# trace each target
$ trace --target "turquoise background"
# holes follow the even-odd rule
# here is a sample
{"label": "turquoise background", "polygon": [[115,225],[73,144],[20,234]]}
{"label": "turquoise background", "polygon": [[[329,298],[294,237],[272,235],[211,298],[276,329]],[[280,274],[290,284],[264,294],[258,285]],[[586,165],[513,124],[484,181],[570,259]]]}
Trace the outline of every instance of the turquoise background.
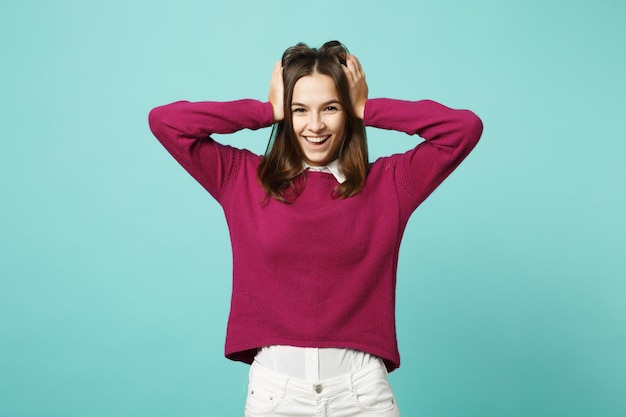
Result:
{"label": "turquoise background", "polygon": [[[179,99],[196,100],[266,99],[272,67],[285,48],[302,40],[316,47],[331,39],[340,39],[360,58],[368,77],[371,97],[427,98],[476,111],[486,124],[482,141],[460,168],[417,210],[407,229],[400,257],[397,314],[402,367],[390,376],[404,416],[455,417],[626,416],[626,195],[626,53],[626,3],[619,1],[314,1],[6,1],[0,1],[0,171],[0,417],[242,416],[248,367],[222,358],[230,291],[231,256],[227,229],[220,207],[153,139],[146,122],[150,108]],[[411,148],[417,139],[393,132],[368,130],[372,158]],[[270,133],[268,129],[240,133],[221,140],[262,153]]]}

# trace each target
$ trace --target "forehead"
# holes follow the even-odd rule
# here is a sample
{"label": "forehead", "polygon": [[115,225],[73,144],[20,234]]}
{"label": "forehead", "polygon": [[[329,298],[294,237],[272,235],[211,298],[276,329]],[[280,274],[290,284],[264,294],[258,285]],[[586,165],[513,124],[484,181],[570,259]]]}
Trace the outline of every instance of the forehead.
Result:
{"label": "forehead", "polygon": [[307,103],[313,104],[317,102],[323,103],[332,100],[338,100],[338,94],[333,79],[327,75],[317,73],[302,77],[298,80],[294,86],[292,102]]}

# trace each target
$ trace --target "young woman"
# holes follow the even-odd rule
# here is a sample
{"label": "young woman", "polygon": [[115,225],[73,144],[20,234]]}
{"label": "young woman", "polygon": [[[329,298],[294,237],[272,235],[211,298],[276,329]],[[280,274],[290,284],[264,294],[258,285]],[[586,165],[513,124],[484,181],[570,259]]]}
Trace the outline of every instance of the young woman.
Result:
{"label": "young woman", "polygon": [[[481,120],[470,111],[451,109],[432,101],[404,101],[381,98],[368,100],[368,89],[360,62],[338,42],[330,41],[317,50],[301,44],[288,48],[273,70],[268,103],[249,99],[226,102],[177,102],[151,110],[149,120],[152,131],[169,152],[223,207],[230,232],[233,255],[233,288],[225,351],[227,358],[251,364],[246,416],[400,416],[386,374],[400,366],[395,327],[395,289],[398,254],[403,231],[412,212],[459,164],[477,143],[482,131]],[[368,162],[365,126],[395,130],[426,139],[410,151]],[[268,127],[275,124],[265,156],[215,142],[210,135]]]}

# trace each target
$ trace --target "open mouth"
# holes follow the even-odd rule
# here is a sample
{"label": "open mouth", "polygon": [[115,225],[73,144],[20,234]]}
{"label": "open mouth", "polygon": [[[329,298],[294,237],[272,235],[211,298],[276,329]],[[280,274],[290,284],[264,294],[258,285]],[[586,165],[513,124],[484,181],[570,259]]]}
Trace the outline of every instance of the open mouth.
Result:
{"label": "open mouth", "polygon": [[312,144],[315,145],[320,145],[326,142],[330,137],[330,135],[326,135],[328,136],[319,136],[315,137],[311,136],[304,136],[304,138],[307,142]]}

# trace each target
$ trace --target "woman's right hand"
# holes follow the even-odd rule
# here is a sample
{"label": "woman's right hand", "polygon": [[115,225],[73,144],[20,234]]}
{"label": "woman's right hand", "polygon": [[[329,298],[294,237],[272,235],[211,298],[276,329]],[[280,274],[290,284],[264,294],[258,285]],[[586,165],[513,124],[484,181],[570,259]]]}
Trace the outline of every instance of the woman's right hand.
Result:
{"label": "woman's right hand", "polygon": [[278,61],[274,66],[270,86],[268,100],[272,104],[274,122],[281,122],[284,118],[284,109],[283,105],[284,95],[283,74],[283,70],[281,61]]}

